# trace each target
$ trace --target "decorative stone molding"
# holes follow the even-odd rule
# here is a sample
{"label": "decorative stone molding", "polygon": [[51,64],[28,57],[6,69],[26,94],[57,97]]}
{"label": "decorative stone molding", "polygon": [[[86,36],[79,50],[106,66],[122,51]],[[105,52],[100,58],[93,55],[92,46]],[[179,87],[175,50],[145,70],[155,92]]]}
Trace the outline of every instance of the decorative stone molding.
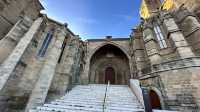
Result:
{"label": "decorative stone molding", "polygon": [[[193,67],[200,67],[200,57],[189,57],[191,58],[186,58],[173,60],[165,62],[158,64],[152,65],[151,67],[143,69],[143,77],[140,77],[140,79],[145,79],[150,77],[154,77],[158,75],[158,73],[168,71],[180,69],[183,69]],[[152,75],[152,74],[156,74],[157,75]]]}

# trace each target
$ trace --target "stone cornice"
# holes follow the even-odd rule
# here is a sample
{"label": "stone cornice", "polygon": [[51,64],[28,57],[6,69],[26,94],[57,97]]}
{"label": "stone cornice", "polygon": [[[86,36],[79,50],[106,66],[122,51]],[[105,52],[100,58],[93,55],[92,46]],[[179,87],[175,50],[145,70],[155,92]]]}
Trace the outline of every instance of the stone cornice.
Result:
{"label": "stone cornice", "polygon": [[[125,41],[130,40],[130,38],[112,38],[111,41]],[[87,41],[89,42],[102,41],[106,41],[106,39],[88,39]]]}

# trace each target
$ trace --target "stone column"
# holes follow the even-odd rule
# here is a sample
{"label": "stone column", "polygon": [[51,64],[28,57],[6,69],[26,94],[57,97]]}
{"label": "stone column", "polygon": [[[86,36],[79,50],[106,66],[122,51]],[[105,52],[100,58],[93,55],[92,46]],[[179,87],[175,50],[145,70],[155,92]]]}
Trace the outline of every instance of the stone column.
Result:
{"label": "stone column", "polygon": [[4,86],[9,78],[11,74],[14,70],[16,66],[20,60],[26,49],[27,48],[38,31],[43,21],[43,18],[38,18],[32,25],[30,29],[29,30],[18,43],[17,45],[9,57],[4,61],[0,67],[0,92]]}
{"label": "stone column", "polygon": [[64,42],[65,36],[66,34],[64,30],[58,29],[56,33],[56,40],[53,46],[48,54],[46,58],[45,63],[38,76],[40,76],[34,88],[30,97],[26,108],[26,112],[28,112],[30,108],[31,109],[41,105],[44,104],[49,89],[53,78],[55,73],[56,66],[61,52],[62,46],[63,40]]}
{"label": "stone column", "polygon": [[135,59],[136,66],[139,73],[137,74],[140,76],[142,75],[141,70],[145,68],[146,64],[145,58],[144,43],[142,41],[142,32],[141,28],[136,28],[138,29],[133,29],[134,34],[133,41],[133,52]]}
{"label": "stone column", "polygon": [[184,36],[178,27],[173,17],[168,13],[163,15],[164,19],[164,24],[168,32],[169,38],[171,38],[172,42],[173,40],[174,45],[176,48],[176,50],[180,57],[183,58],[191,57],[195,56],[194,53],[193,53],[191,48],[188,44]]}
{"label": "stone column", "polygon": [[150,26],[146,25],[143,32],[143,37],[145,44],[146,49],[148,57],[151,63],[151,65],[162,63],[161,62],[162,59],[159,53],[158,43],[157,42],[153,33],[153,30]]}

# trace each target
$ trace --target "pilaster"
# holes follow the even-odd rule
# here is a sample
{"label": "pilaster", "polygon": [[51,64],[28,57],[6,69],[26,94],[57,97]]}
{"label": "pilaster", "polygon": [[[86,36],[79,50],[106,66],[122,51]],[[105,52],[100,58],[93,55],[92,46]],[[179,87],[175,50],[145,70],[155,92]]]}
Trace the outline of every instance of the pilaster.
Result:
{"label": "pilaster", "polygon": [[138,75],[141,76],[142,74],[142,69],[146,67],[145,53],[144,48],[144,43],[142,39],[142,32],[141,28],[137,27],[139,28],[133,29],[134,34],[133,41],[133,47],[132,45],[133,49],[133,52],[135,60],[137,71],[138,69]]}
{"label": "pilaster", "polygon": [[26,108],[26,112],[28,112],[30,108],[31,109],[41,105],[44,104],[49,89],[53,78],[55,73],[56,66],[61,52],[62,46],[62,44],[65,38],[66,34],[66,32],[62,29],[57,29],[56,32],[56,40],[53,46],[49,52],[45,60],[45,63],[38,76],[40,76],[34,88],[30,97]]}
{"label": "pilaster", "polygon": [[43,21],[43,18],[38,18],[32,25],[30,29],[28,31],[22,38],[18,43],[14,50],[13,51],[8,58],[4,61],[0,67],[0,91],[2,90],[5,85],[11,74],[14,70],[20,60],[26,49],[29,45],[34,37],[38,31]]}
{"label": "pilaster", "polygon": [[153,32],[153,26],[151,24],[147,23],[146,23],[143,30],[143,37],[147,53],[149,59],[151,64],[152,65],[156,64],[161,63],[162,59],[162,58],[159,53],[158,43],[155,38],[155,36]]}

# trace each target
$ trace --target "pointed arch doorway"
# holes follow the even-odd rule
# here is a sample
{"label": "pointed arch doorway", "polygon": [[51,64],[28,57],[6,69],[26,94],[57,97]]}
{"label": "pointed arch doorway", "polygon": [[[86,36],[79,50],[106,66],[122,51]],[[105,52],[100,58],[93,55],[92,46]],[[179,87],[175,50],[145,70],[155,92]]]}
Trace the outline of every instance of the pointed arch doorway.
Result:
{"label": "pointed arch doorway", "polygon": [[115,72],[113,68],[111,67],[107,67],[105,70],[105,83],[108,84],[106,83],[110,82],[110,84],[115,84]]}
{"label": "pointed arch doorway", "polygon": [[149,94],[150,98],[150,102],[151,102],[152,109],[162,109],[160,99],[156,92],[152,90],[151,90]]}
{"label": "pointed arch doorway", "polygon": [[101,84],[107,84],[107,83],[109,80],[111,85],[112,84],[125,85],[129,83],[130,76],[130,72],[129,59],[125,52],[117,46],[111,44],[107,44],[98,48],[91,57],[90,60],[90,64],[89,79],[90,83]]}

